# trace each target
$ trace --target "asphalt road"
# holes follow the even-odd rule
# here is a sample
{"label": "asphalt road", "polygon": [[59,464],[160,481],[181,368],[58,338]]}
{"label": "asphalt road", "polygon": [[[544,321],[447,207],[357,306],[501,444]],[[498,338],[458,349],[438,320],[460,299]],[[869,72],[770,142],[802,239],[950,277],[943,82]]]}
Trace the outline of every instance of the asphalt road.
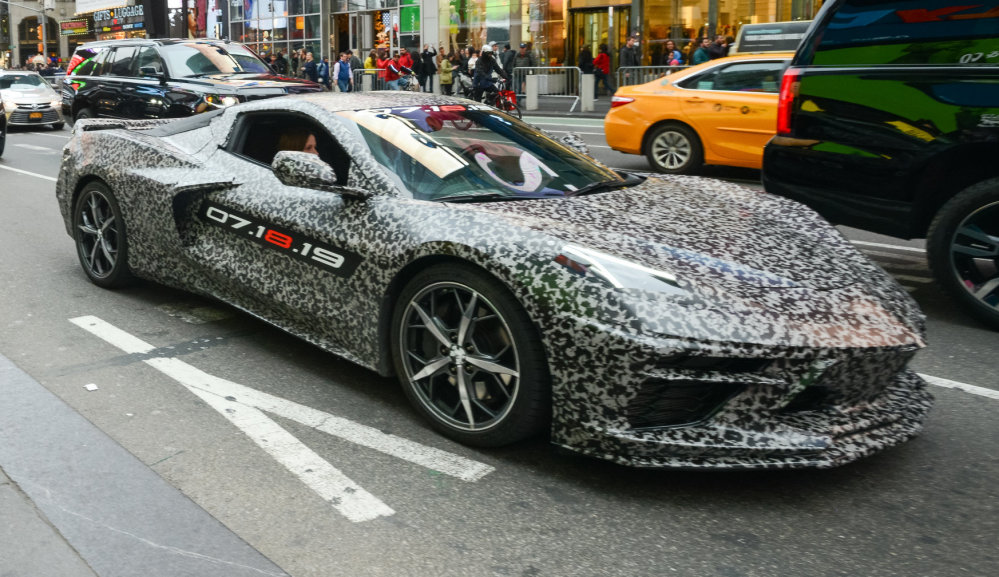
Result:
{"label": "asphalt road", "polygon": [[[917,372],[980,389],[932,388],[938,401],[920,437],[898,448],[845,467],[823,471],[739,473],[633,470],[556,451],[542,439],[497,450],[476,450],[455,444],[430,431],[409,406],[397,383],[329,355],[227,306],[152,284],[111,292],[94,287],[83,275],[55,203],[53,180],[68,131],[12,131],[0,164],[0,236],[3,263],[0,352],[278,566],[294,577],[343,575],[750,576],[989,576],[999,573],[999,420],[999,372],[995,358],[999,336],[956,310],[930,280],[919,244],[845,231],[864,250],[908,288],[929,316],[929,345],[913,361]],[[288,433],[283,449],[316,456],[375,499],[361,508],[372,518],[359,521],[325,499],[304,473],[253,441],[254,427],[277,424]],[[241,425],[197,396],[197,383],[222,378],[240,397],[240,410],[265,408],[251,426]],[[599,122],[537,118],[551,132],[576,122],[596,157],[613,167],[647,169],[644,160],[606,150]],[[359,423],[394,436],[382,447],[363,446],[353,429]],[[130,353],[116,344],[108,325],[141,340],[149,349]],[[719,169],[708,174],[753,185],[759,174]],[[424,446],[444,452],[424,463],[412,458]],[[447,474],[443,462],[458,464]]]}

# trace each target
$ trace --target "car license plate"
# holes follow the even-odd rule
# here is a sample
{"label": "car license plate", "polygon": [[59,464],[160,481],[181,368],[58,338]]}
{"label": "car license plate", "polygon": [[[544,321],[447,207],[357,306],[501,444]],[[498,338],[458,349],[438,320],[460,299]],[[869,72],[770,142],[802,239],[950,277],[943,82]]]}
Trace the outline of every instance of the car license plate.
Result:
{"label": "car license plate", "polygon": [[44,113],[40,112],[31,112],[29,115],[29,119],[33,120],[36,119],[42,119]]}

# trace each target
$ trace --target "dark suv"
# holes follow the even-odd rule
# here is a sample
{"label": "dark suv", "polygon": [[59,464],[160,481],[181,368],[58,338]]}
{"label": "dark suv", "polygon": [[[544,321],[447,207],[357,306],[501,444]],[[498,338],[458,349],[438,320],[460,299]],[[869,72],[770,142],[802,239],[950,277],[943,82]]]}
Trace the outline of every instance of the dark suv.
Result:
{"label": "dark suv", "polygon": [[137,119],[183,117],[243,101],[295,93],[321,91],[321,85],[307,80],[277,76],[263,60],[245,46],[234,42],[200,39],[161,39],[157,40],[135,39],[92,42],[79,46],[71,59],[62,86],[63,113],[66,118],[72,120],[91,117],[111,117]]}
{"label": "dark suv", "polygon": [[939,283],[978,318],[999,329],[999,0],[935,1],[832,0],[823,6],[782,79],[776,136],[765,147],[762,178],[767,191],[805,202],[832,222],[903,238],[927,238],[927,257]]}

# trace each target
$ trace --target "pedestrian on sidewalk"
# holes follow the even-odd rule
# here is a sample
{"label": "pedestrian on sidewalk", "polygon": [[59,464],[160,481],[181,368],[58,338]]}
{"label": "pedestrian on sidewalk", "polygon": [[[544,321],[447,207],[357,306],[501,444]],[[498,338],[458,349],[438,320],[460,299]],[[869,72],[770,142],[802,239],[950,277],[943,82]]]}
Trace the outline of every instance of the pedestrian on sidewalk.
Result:
{"label": "pedestrian on sidewalk", "polygon": [[599,95],[599,87],[601,82],[603,83],[608,95],[613,95],[615,89],[610,78],[610,60],[607,44],[600,44],[598,48],[598,54],[593,61],[593,68],[595,76],[594,87],[594,100],[597,100]]}

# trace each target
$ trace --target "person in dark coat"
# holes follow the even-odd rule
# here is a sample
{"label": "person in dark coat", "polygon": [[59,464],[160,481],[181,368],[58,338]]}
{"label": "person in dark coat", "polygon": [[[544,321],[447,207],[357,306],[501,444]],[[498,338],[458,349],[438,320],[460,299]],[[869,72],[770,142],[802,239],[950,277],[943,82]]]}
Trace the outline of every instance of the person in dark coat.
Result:
{"label": "person in dark coat", "polygon": [[305,53],[304,63],[301,68],[304,77],[314,82],[318,82],[318,69],[315,61],[312,52]]}
{"label": "person in dark coat", "polygon": [[[637,37],[633,36],[628,38],[625,46],[620,49],[619,68],[634,67],[641,66],[641,54]],[[630,84],[629,80],[631,76],[630,71],[625,71],[623,84]]]}
{"label": "person in dark coat", "polygon": [[433,78],[437,71],[436,60],[438,51],[426,43],[420,55],[421,61],[421,66],[419,70],[418,79],[421,89],[426,92],[433,92]]}
{"label": "person in dark coat", "polygon": [[579,52],[578,61],[578,66],[583,74],[593,74],[594,71],[593,58],[589,45],[584,45]]}
{"label": "person in dark coat", "polygon": [[495,72],[502,77],[506,78],[505,71],[498,65],[491,45],[487,44],[481,50],[480,55],[475,64],[473,80],[473,100],[477,101],[481,101],[484,92],[493,90],[494,86],[492,79],[492,73]]}

